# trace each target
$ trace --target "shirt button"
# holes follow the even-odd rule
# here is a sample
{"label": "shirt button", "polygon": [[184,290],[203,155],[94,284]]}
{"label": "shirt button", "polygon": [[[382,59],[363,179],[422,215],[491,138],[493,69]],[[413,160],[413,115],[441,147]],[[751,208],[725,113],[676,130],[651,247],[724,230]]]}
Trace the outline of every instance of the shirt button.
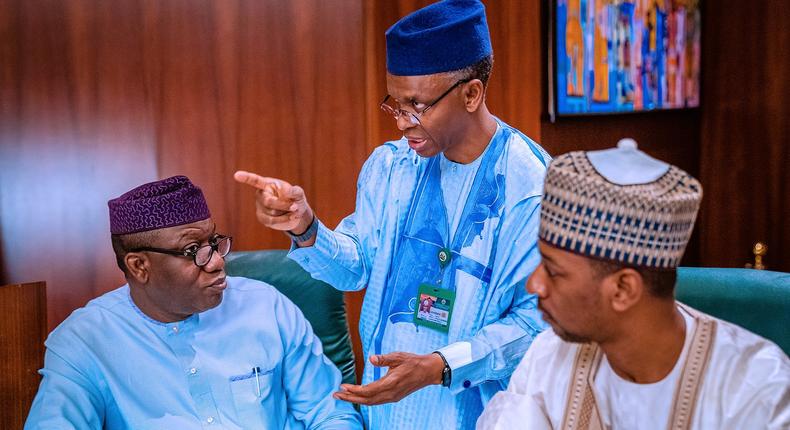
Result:
{"label": "shirt button", "polygon": [[193,367],[189,371],[189,373],[194,375],[195,373],[196,375],[197,369]]}
{"label": "shirt button", "polygon": [[210,424],[213,423],[214,419],[213,417],[208,417],[206,421]]}
{"label": "shirt button", "polygon": [[178,330],[178,326],[173,326],[172,329],[174,333],[178,333],[179,329]]}
{"label": "shirt button", "polygon": [[465,388],[469,388],[471,386],[471,382],[469,380],[465,380],[463,383],[463,387]]}

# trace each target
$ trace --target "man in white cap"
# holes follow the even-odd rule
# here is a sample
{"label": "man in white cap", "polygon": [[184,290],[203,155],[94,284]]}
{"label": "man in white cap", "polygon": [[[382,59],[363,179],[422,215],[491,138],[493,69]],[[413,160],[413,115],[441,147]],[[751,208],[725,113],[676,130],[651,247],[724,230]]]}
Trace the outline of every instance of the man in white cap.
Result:
{"label": "man in white cap", "polygon": [[[452,0],[435,3],[404,17],[387,31],[387,95],[379,106],[394,119],[404,138],[383,144],[375,150],[359,173],[356,209],[332,232],[314,214],[300,187],[245,172],[236,172],[236,180],[257,187],[257,217],[265,226],[289,232],[295,244],[289,256],[314,276],[341,290],[366,290],[359,327],[366,362],[361,385],[343,385],[336,397],[359,404],[370,429],[404,429],[473,428],[486,402],[506,385],[510,375],[536,335],[546,327],[536,308],[536,299],[520,287],[540,260],[536,246],[540,196],[548,155],[535,142],[491,114],[484,99],[494,56],[483,4],[476,0]],[[418,312],[423,302],[432,304]]]}
{"label": "man in white cap", "polygon": [[542,261],[527,283],[527,289],[538,296],[543,317],[553,327],[537,337],[513,376],[507,390],[494,396],[478,422],[478,429],[551,428],[576,429],[725,429],[790,429],[790,365],[787,357],[776,345],[737,326],[704,314],[673,300],[676,269],[692,231],[702,194],[699,182],[680,169],[647,156],[632,141],[613,150],[571,153],[555,158],[548,169],[542,202],[539,235]]}

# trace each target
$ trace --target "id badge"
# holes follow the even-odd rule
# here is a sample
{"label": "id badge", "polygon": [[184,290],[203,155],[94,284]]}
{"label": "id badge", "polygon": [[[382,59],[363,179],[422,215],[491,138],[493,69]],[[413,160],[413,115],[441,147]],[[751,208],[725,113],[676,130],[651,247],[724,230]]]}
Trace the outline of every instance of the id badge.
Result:
{"label": "id badge", "polygon": [[417,301],[417,305],[414,315],[414,325],[428,327],[446,333],[449,331],[449,326],[455,299],[455,292],[447,289],[442,289],[432,285],[426,284],[421,284],[418,290]]}

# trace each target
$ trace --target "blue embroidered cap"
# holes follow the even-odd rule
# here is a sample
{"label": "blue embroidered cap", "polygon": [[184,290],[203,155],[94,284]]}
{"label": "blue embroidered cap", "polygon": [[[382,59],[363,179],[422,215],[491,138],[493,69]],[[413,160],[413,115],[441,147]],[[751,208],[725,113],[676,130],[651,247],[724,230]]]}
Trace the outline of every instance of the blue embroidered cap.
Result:
{"label": "blue embroidered cap", "polygon": [[697,180],[681,169],[654,159],[637,149],[634,141],[628,139],[616,149],[586,152],[581,151],[571,152],[555,158],[547,170],[541,207],[539,239],[555,247],[592,258],[617,262],[625,265],[653,269],[673,269],[678,266],[692,232],[702,197],[702,186]]}
{"label": "blue embroidered cap", "polygon": [[393,75],[405,76],[427,75],[458,70],[473,64],[492,54],[492,49],[484,5],[478,0],[445,0],[418,10],[398,21],[386,33],[387,71]]}

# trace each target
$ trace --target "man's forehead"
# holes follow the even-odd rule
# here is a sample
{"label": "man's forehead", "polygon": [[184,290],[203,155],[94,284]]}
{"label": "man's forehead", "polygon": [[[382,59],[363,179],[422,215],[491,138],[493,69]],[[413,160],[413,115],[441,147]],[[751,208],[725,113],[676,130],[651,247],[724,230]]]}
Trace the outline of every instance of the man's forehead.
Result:
{"label": "man's forehead", "polygon": [[211,234],[216,230],[216,226],[212,219],[210,218],[203,220],[188,224],[161,229],[157,231],[157,235],[166,239],[176,241],[180,241],[186,239],[199,239]]}
{"label": "man's forehead", "polygon": [[445,85],[450,78],[444,73],[430,75],[410,76],[396,76],[387,73],[387,87],[388,93],[394,98],[399,101],[423,98],[434,95],[438,89]]}
{"label": "man's forehead", "polygon": [[566,250],[556,247],[541,239],[538,242],[538,248],[542,258],[544,260],[554,264],[576,264],[588,259],[587,258]]}
{"label": "man's forehead", "polygon": [[538,249],[541,256],[544,259],[552,260],[552,255],[556,252],[560,250],[544,241],[541,238],[538,242]]}

